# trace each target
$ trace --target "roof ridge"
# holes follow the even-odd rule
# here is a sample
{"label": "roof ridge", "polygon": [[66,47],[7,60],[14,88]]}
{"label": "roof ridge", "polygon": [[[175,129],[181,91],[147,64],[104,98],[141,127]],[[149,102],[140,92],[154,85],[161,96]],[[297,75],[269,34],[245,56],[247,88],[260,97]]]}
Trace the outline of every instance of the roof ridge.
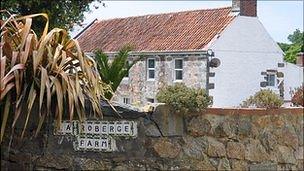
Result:
{"label": "roof ridge", "polygon": [[136,16],[122,17],[113,18],[107,19],[102,19],[102,20],[95,18],[97,19],[97,23],[100,22],[115,20],[123,19],[136,18],[143,17],[163,15],[169,15],[181,13],[185,13],[201,11],[210,11],[219,10],[230,9],[233,7],[229,6],[227,6],[225,7],[210,8],[202,9],[187,10],[183,11],[169,12],[168,12],[153,14],[140,15]]}

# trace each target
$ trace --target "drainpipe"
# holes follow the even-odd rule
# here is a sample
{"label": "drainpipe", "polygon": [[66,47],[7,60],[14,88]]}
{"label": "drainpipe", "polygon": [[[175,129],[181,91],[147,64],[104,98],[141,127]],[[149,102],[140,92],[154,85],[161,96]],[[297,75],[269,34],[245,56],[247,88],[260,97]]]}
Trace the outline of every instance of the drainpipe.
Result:
{"label": "drainpipe", "polygon": [[210,62],[213,56],[214,56],[214,52],[210,49],[208,49],[207,52],[207,61],[206,68],[207,66],[206,71],[206,92],[208,96],[209,94],[209,80],[210,66]]}
{"label": "drainpipe", "polygon": [[207,55],[207,61],[206,68],[207,66],[206,71],[206,92],[208,96],[209,94],[209,87],[208,89],[209,81],[209,74],[210,70],[209,59],[209,55]]}

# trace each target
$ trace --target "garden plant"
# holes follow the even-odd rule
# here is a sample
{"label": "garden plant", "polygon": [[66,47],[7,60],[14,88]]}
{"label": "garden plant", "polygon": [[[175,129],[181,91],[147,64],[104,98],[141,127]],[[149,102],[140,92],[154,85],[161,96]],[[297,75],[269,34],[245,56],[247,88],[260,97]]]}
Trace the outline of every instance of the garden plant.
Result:
{"label": "garden plant", "polygon": [[294,105],[299,106],[304,106],[304,95],[303,97],[304,91],[304,86],[302,86],[297,88],[296,88],[294,92],[293,91],[293,96],[291,100]]}
{"label": "garden plant", "polygon": [[[50,31],[48,29],[49,20],[47,15],[43,13],[24,16],[11,15],[6,11],[1,11],[2,20],[1,21],[1,68],[0,77],[1,85],[0,89],[1,131],[1,143],[9,120],[13,121],[9,124],[13,131],[18,119],[22,117],[24,123],[21,137],[23,137],[26,128],[29,122],[30,118],[35,118],[37,123],[37,127],[35,131],[35,136],[39,132],[46,118],[52,118],[58,127],[63,118],[84,120],[86,118],[85,109],[85,105],[90,104],[93,110],[94,116],[102,116],[100,105],[100,100],[104,98],[104,93],[112,89],[101,80],[96,67],[96,63],[82,52],[77,41],[70,38],[66,30],[58,28],[55,28]],[[31,29],[32,23],[34,17],[43,17],[45,20],[45,25],[41,36],[37,37],[35,31]],[[32,110],[36,104],[39,111],[35,112]]]}
{"label": "garden plant", "polygon": [[114,92],[116,91],[122,80],[125,76],[127,76],[129,71],[134,64],[141,59],[142,59],[142,56],[140,56],[131,62],[132,61],[128,61],[129,53],[132,49],[132,47],[128,45],[125,45],[124,47],[120,49],[116,55],[114,56],[113,60],[109,60],[109,56],[101,51],[96,51],[95,54],[95,59],[97,63],[97,67],[102,81],[105,83],[109,84],[111,86],[112,92],[108,91],[105,95],[105,97],[110,101],[113,96]]}
{"label": "garden plant", "polygon": [[257,92],[252,96],[251,96],[247,99],[241,104],[241,107],[248,107],[265,108],[279,108],[283,105],[283,101],[281,97],[279,97],[276,93],[271,90],[267,89],[265,89]]}
{"label": "garden plant", "polygon": [[197,89],[188,87],[185,84],[181,83],[176,83],[176,84],[169,86],[167,86],[160,90],[157,94],[157,98],[158,102],[163,103],[165,103],[173,107],[174,110],[179,113],[198,112],[202,110],[207,108],[212,102],[211,97],[207,94],[205,90],[201,88]]}

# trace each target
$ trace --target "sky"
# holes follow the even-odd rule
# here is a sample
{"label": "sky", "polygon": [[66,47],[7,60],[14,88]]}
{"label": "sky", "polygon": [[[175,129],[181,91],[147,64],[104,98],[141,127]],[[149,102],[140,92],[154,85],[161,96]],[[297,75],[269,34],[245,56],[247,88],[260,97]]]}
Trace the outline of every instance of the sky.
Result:
{"label": "sky", "polygon": [[[220,0],[206,1],[174,1],[169,1],[102,1],[106,4],[104,8],[100,3],[93,2],[90,6],[91,12],[85,12],[85,19],[83,23],[83,27],[75,27],[71,33],[72,36],[74,36],[80,31],[88,24],[96,18],[100,20],[106,19],[127,17],[132,16],[136,16],[150,14],[155,14],[173,12],[201,9],[222,7],[231,6],[231,0],[226,0],[218,1]],[[258,1],[257,6],[258,6],[257,11],[259,20],[260,20],[268,32],[275,41],[289,43],[287,38],[289,34],[293,33],[297,29],[303,30],[303,0],[293,1],[276,1],[270,0]],[[94,6],[98,6],[97,10]]]}

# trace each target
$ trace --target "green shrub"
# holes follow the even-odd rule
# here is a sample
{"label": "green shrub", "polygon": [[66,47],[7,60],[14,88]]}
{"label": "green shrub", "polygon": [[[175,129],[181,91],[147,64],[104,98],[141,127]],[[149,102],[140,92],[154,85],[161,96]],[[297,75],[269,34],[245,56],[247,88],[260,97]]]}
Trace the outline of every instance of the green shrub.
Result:
{"label": "green shrub", "polygon": [[211,104],[211,98],[207,95],[205,90],[204,89],[200,89],[190,88],[186,86],[182,83],[178,83],[172,86],[168,86],[158,92],[156,97],[157,97],[158,102],[165,103],[172,106],[177,112],[185,112],[183,113],[192,112],[196,112],[206,108]]}
{"label": "green shrub", "polygon": [[303,92],[304,86],[297,88],[295,91],[291,100],[294,105],[299,106],[304,106],[304,101]]}
{"label": "green shrub", "polygon": [[257,92],[256,92],[254,96],[251,96],[247,99],[240,105],[243,107],[249,107],[266,108],[278,108],[283,104],[283,100],[275,93],[271,90],[267,89],[265,90],[261,90]]}

